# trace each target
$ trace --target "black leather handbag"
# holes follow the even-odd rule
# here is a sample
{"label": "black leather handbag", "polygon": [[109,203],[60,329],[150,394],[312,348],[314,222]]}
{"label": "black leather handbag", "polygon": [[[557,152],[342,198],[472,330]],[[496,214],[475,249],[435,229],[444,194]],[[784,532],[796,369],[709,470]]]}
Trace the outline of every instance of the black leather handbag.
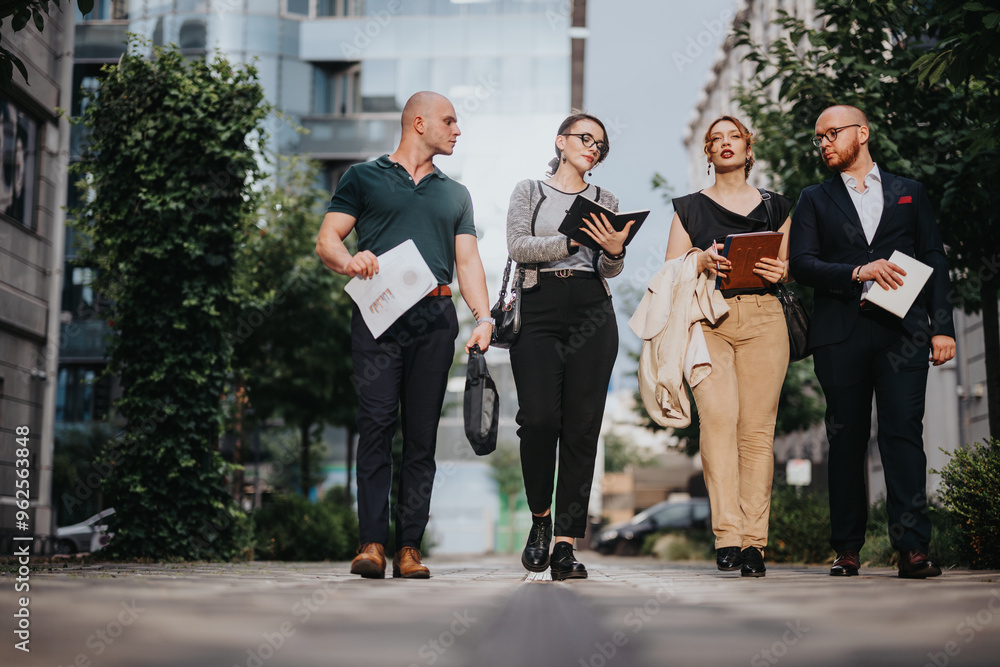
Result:
{"label": "black leather handbag", "polygon": [[498,422],[500,409],[498,392],[495,383],[490,375],[482,352],[477,343],[470,351],[464,397],[464,422],[466,434],[475,453],[480,456],[487,455],[496,449],[498,433]]}
{"label": "black leather handbag", "polygon": [[495,320],[490,346],[509,349],[515,344],[519,335],[521,326],[520,307],[521,292],[524,276],[524,270],[518,267],[514,281],[511,287],[511,299],[507,301],[507,289],[512,263],[512,259],[508,257],[498,300],[491,310],[490,314]]}
{"label": "black leather handbag", "polygon": [[[806,358],[810,353],[808,349],[808,332],[810,321],[809,314],[800,299],[781,284],[779,282],[776,286],[776,295],[782,306],[787,326],[789,341],[789,360],[793,362]],[[768,192],[762,188],[758,188],[765,206],[771,231],[778,231],[781,223],[775,219],[774,204],[773,200]]]}

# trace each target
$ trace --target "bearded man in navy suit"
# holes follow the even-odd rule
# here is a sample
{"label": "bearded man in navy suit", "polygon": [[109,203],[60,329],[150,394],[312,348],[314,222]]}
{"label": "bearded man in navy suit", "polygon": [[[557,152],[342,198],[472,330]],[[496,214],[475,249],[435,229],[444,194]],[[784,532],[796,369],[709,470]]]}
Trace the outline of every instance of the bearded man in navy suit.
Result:
{"label": "bearded man in navy suit", "polygon": [[[866,455],[870,432],[873,392],[877,411],[877,439],[885,473],[890,540],[900,553],[899,576],[909,578],[937,577],[942,572],[927,556],[931,530],[926,498],[926,458],[923,445],[923,421],[928,363],[943,364],[956,354],[947,262],[930,203],[921,183],[885,172],[873,161],[869,151],[870,130],[866,115],[856,107],[840,105],[825,109],[816,122],[813,142],[820,150],[824,163],[838,174],[823,183],[804,189],[794,212],[790,234],[790,269],[798,282],[816,288],[808,343],[814,356],[816,374],[826,395],[831,519],[831,545],[837,553],[830,575],[857,576],[867,520]],[[888,259],[895,249],[930,266],[934,272],[903,319],[864,300],[873,283],[894,290],[906,280],[906,272]]]}

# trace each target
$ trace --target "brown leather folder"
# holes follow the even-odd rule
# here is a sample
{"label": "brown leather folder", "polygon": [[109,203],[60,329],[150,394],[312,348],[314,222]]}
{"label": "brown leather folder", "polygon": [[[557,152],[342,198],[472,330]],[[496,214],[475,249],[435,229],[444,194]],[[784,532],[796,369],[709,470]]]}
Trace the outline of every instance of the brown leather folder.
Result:
{"label": "brown leather folder", "polygon": [[730,260],[732,267],[728,276],[717,280],[717,289],[743,289],[764,288],[771,285],[764,278],[754,273],[755,264],[762,258],[777,258],[778,256],[783,234],[779,232],[754,232],[726,236],[725,244],[720,254]]}

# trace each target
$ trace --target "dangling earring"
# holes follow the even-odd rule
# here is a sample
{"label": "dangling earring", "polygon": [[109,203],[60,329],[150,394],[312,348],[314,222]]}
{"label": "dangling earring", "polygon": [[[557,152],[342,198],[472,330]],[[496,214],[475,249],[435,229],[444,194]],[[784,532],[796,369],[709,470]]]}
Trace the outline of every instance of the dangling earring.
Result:
{"label": "dangling earring", "polygon": [[706,170],[706,174],[709,175],[711,174],[711,161],[708,161]]}
{"label": "dangling earring", "polygon": [[564,152],[562,152],[561,155],[561,162],[565,163],[567,159]]}

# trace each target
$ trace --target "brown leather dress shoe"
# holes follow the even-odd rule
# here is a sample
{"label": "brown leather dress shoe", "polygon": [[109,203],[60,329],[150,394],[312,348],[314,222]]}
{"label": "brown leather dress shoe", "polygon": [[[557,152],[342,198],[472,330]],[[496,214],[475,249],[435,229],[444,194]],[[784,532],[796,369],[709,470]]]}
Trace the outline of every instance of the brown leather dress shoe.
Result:
{"label": "brown leather dress shoe", "polygon": [[385,549],[382,544],[374,542],[370,542],[359,547],[357,556],[352,561],[350,572],[353,574],[357,574],[365,578],[384,578],[385,574],[386,562],[384,553]]}
{"label": "brown leather dress shoe", "polygon": [[847,550],[849,551],[838,552],[830,571],[830,576],[857,576],[859,571],[860,563],[859,556],[859,552],[854,550]]}
{"label": "brown leather dress shoe", "polygon": [[904,553],[900,552],[899,571],[898,576],[902,578],[907,578],[922,579],[930,577],[940,576],[942,572],[940,568],[932,563],[926,554],[919,550],[912,550]]}
{"label": "brown leather dress shoe", "polygon": [[421,563],[421,555],[418,549],[411,547],[403,547],[396,554],[393,560],[393,578],[405,578],[426,579],[430,577],[429,569]]}

